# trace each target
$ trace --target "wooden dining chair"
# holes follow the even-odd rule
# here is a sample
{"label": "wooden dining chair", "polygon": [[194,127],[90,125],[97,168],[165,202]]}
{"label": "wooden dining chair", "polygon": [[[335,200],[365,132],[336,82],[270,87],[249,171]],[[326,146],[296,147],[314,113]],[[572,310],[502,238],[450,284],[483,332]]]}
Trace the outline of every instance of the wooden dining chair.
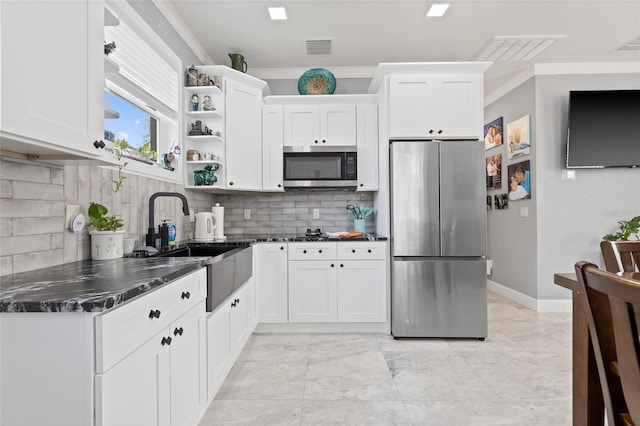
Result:
{"label": "wooden dining chair", "polygon": [[640,344],[638,332],[638,325],[635,318],[634,305],[640,306],[640,282],[620,276],[614,273],[598,269],[596,265],[586,262],[578,262],[575,266],[579,287],[579,291],[588,307],[587,318],[595,355],[598,372],[609,425],[635,425],[640,426]]}
{"label": "wooden dining chair", "polygon": [[636,272],[640,271],[640,240],[634,241],[602,241],[600,244],[601,249],[604,260],[606,270],[612,272]]}

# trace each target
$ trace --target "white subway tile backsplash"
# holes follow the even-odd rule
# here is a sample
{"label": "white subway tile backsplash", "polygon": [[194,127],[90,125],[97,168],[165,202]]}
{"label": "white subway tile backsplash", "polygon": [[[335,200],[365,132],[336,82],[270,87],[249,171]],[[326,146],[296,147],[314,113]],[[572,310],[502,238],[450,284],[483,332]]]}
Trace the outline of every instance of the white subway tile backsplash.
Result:
{"label": "white subway tile backsplash", "polygon": [[40,234],[38,235],[16,236],[0,238],[0,256],[12,255],[32,252],[35,251],[42,251],[51,250],[51,237],[47,234]]}
{"label": "white subway tile backsplash", "polygon": [[51,204],[49,201],[29,200],[3,199],[0,203],[0,217],[6,218],[21,217],[47,217],[51,215]]}
{"label": "white subway tile backsplash", "polygon": [[0,198],[11,198],[13,193],[13,190],[11,181],[7,180],[0,180]]}
{"label": "white subway tile backsplash", "polygon": [[0,257],[0,276],[12,274],[13,272],[13,257],[11,256],[7,256],[5,257]]}
{"label": "white subway tile backsplash", "polygon": [[51,183],[51,171],[55,169],[60,169],[60,167],[36,165],[18,160],[8,159],[1,158],[0,161],[0,179],[41,183]]}
{"label": "white subway tile backsplash", "polygon": [[[56,250],[64,249],[64,233],[61,232],[57,233],[51,234],[51,249]],[[64,257],[64,252],[63,255]]]}
{"label": "white subway tile backsplash", "polygon": [[38,183],[19,181],[13,181],[13,198],[16,199],[43,200],[64,200],[63,185],[55,185],[42,183]]}
{"label": "white subway tile backsplash", "polygon": [[39,252],[34,252],[13,256],[13,273],[18,273],[47,267],[57,265],[63,263],[64,257],[63,250],[60,249],[56,250],[51,250]]}
{"label": "white subway tile backsplash", "polygon": [[20,217],[13,218],[13,236],[33,235],[44,234],[51,234],[59,232],[64,228],[64,216],[55,216],[53,217],[42,217],[38,218],[28,217],[24,218]]}

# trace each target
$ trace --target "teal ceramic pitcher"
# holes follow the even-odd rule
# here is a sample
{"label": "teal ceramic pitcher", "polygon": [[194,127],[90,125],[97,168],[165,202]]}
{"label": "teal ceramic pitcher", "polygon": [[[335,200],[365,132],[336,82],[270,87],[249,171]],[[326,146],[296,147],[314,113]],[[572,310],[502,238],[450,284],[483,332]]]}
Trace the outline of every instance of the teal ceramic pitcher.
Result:
{"label": "teal ceramic pitcher", "polygon": [[247,71],[247,64],[244,59],[243,55],[236,53],[229,53],[229,57],[231,58],[232,64],[232,68],[244,73]]}

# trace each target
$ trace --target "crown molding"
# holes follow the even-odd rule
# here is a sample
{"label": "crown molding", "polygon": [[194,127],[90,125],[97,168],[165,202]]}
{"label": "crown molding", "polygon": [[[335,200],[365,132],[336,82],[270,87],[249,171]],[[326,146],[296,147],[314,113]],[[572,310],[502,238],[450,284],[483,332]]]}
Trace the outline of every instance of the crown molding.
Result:
{"label": "crown molding", "polygon": [[[264,80],[267,79],[298,79],[304,72],[313,67],[293,67],[289,68],[251,68],[251,75]],[[338,67],[326,67],[337,78],[372,78],[378,66],[368,67]]]}
{"label": "crown molding", "polygon": [[197,39],[169,1],[161,0],[152,0],[154,4],[169,22],[197,57],[201,60],[202,64],[206,64],[208,65],[215,64],[209,56],[204,48]]}
{"label": "crown molding", "polygon": [[539,63],[531,66],[513,77],[500,87],[491,93],[485,94],[484,103],[485,107],[489,105],[534,76],[545,75],[569,75],[592,74],[629,74],[640,73],[640,61],[629,61],[627,62],[592,62],[570,63]]}

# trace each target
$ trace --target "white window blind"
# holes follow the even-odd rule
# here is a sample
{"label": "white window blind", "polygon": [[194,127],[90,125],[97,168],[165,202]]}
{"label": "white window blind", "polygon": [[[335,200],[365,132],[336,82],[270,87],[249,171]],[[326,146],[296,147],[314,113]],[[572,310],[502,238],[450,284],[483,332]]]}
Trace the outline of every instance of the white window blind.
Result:
{"label": "white window blind", "polygon": [[[167,107],[175,114],[178,110],[179,100],[178,75],[175,69],[169,64],[146,42],[130,27],[121,20],[119,26],[105,27],[105,37],[107,42],[116,41],[116,51],[109,55],[119,66],[118,74],[129,82]],[[149,105],[153,107],[158,105]]]}

